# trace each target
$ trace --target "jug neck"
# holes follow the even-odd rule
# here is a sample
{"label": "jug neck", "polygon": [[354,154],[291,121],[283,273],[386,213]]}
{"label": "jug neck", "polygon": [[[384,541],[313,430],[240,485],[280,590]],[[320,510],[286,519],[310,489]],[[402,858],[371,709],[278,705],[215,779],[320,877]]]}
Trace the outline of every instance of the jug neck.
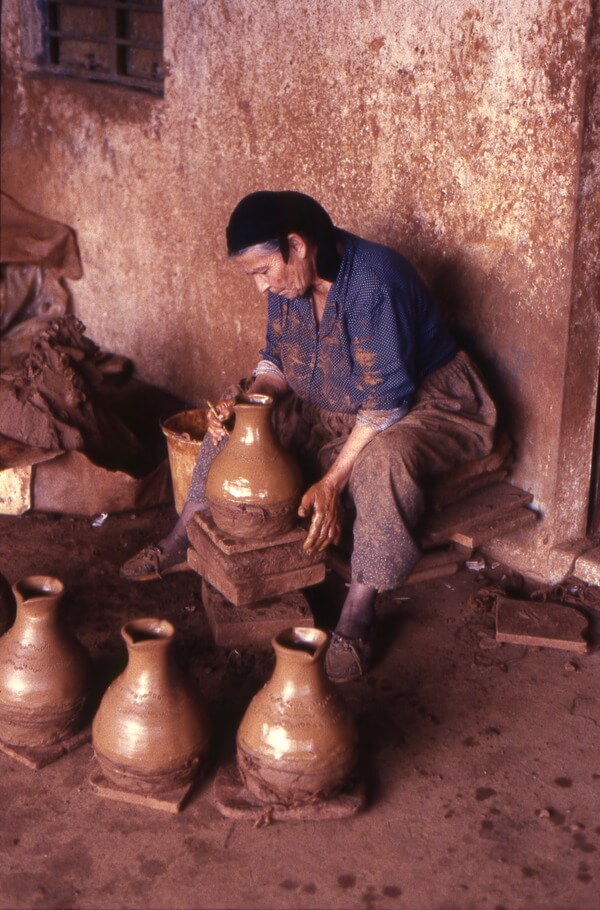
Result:
{"label": "jug neck", "polygon": [[270,396],[260,395],[250,395],[247,400],[236,404],[235,409],[236,419],[233,434],[240,443],[247,445],[253,445],[273,438],[273,433],[271,419],[273,400]]}
{"label": "jug neck", "polygon": [[16,583],[13,587],[13,591],[17,605],[15,621],[15,627],[22,625],[33,627],[41,625],[46,626],[56,624],[58,616],[58,604],[64,593],[64,585],[59,579],[49,576],[27,576]]}
{"label": "jug neck", "polygon": [[315,698],[324,698],[331,692],[331,686],[324,670],[324,660],[328,637],[324,631],[312,628],[296,627],[284,631],[275,637],[272,642],[276,656],[275,668],[271,679],[273,684],[284,700],[310,695]]}
{"label": "jug neck", "polygon": [[128,661],[127,672],[133,676],[143,688],[151,688],[158,687],[167,682],[172,672],[172,647],[175,630],[171,623],[165,620],[157,619],[137,619],[127,623],[122,627],[121,634],[126,643],[128,651]]}

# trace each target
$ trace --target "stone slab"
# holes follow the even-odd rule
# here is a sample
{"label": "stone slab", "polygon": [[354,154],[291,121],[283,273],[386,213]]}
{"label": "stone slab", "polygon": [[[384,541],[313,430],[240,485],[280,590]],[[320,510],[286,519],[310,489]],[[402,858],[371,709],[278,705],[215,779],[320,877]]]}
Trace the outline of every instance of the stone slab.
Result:
{"label": "stone slab", "polygon": [[129,804],[176,814],[180,812],[196,782],[193,781],[188,785],[155,795],[140,794],[125,790],[116,786],[104,776],[96,764],[88,780],[92,789],[97,795],[113,800]]}
{"label": "stone slab", "polygon": [[248,577],[240,580],[231,577],[224,568],[204,557],[192,548],[188,548],[188,565],[205,579],[233,604],[237,606],[252,604],[260,600],[281,595],[319,583],[325,579],[326,569],[324,562],[292,570]]}
{"label": "stone slab", "polygon": [[274,821],[325,821],[353,817],[366,806],[366,787],[363,779],[359,779],[346,789],[327,799],[316,800],[304,805],[289,807],[264,803],[248,791],[243,783],[236,764],[231,763],[219,769],[213,787],[213,799],[215,807],[223,816],[233,819],[243,819],[254,821],[256,826]]}
{"label": "stone slab", "polygon": [[585,552],[576,558],[574,568],[574,575],[588,584],[595,586],[600,586],[600,547],[596,547]]}
{"label": "stone slab", "polygon": [[545,647],[582,653],[587,653],[588,645],[583,636],[588,627],[588,619],[575,608],[553,603],[541,603],[499,597],[496,603],[496,640],[502,642]]}
{"label": "stone slab", "polygon": [[307,599],[301,592],[291,592],[281,596],[260,601],[250,606],[235,606],[203,579],[202,584],[202,600],[215,643],[222,647],[230,647],[265,646],[269,645],[274,635],[291,626],[313,626],[313,620]]}
{"label": "stone slab", "polygon": [[522,507],[514,511],[490,521],[470,525],[450,534],[450,539],[456,543],[473,549],[488,541],[504,536],[516,530],[535,524],[537,517],[536,513],[526,507]]}
{"label": "stone slab", "polygon": [[27,747],[10,745],[0,740],[0,752],[18,761],[32,770],[38,770],[52,763],[91,741],[91,727],[90,725],[72,736],[58,743],[43,747]]}
{"label": "stone slab", "polygon": [[218,568],[221,574],[225,574],[230,579],[240,583],[244,580],[260,576],[307,567],[323,562],[323,554],[316,552],[308,552],[303,549],[304,538],[273,545],[267,548],[247,549],[226,553],[219,548],[199,523],[190,522],[187,528],[188,536],[192,547],[199,555],[202,561]]}
{"label": "stone slab", "polygon": [[451,540],[456,532],[469,531],[473,526],[490,524],[498,518],[519,509],[533,501],[533,495],[507,482],[500,482],[488,486],[469,495],[458,502],[448,506],[438,513],[431,515],[426,521],[419,537],[422,546],[427,549],[446,543]]}
{"label": "stone slab", "polygon": [[256,538],[248,539],[234,538],[221,531],[215,523],[209,510],[205,509],[195,513],[188,526],[188,535],[194,526],[199,527],[222,552],[228,555],[253,551],[293,543],[303,543],[307,535],[307,530],[299,526],[285,534],[270,538]]}

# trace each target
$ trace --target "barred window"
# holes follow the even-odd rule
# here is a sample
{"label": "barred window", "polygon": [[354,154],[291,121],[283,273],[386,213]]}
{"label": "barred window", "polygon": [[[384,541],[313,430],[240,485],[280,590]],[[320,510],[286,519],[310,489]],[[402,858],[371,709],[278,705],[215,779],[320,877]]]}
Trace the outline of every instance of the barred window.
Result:
{"label": "barred window", "polygon": [[162,0],[44,0],[42,24],[43,28],[43,69],[57,75],[122,85],[163,95],[163,25]]}

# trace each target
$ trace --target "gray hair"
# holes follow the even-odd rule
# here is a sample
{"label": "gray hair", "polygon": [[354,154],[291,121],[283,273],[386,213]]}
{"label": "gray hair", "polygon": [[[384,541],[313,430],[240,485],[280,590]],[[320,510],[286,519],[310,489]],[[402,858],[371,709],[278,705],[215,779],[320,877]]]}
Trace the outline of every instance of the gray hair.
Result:
{"label": "gray hair", "polygon": [[278,239],[274,239],[246,247],[245,248],[235,252],[229,253],[228,258],[235,258],[244,254],[250,251],[258,255],[268,255],[282,251],[281,250],[281,245]]}

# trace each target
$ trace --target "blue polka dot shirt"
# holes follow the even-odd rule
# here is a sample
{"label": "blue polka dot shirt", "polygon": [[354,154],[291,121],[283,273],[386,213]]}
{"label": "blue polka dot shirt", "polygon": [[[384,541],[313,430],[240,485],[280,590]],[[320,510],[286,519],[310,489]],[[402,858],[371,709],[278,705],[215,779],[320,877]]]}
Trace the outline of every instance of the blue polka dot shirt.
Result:
{"label": "blue polka dot shirt", "polygon": [[330,290],[320,325],[315,320],[309,297],[285,298],[269,292],[266,342],[257,372],[281,372],[288,384],[301,399],[326,410],[357,414],[357,421],[382,429],[394,422],[409,410],[417,387],[426,376],[448,362],[456,354],[457,346],[446,329],[434,300],[414,269],[404,257],[387,247],[361,239],[344,231],[338,232],[345,249],[338,273]]}

